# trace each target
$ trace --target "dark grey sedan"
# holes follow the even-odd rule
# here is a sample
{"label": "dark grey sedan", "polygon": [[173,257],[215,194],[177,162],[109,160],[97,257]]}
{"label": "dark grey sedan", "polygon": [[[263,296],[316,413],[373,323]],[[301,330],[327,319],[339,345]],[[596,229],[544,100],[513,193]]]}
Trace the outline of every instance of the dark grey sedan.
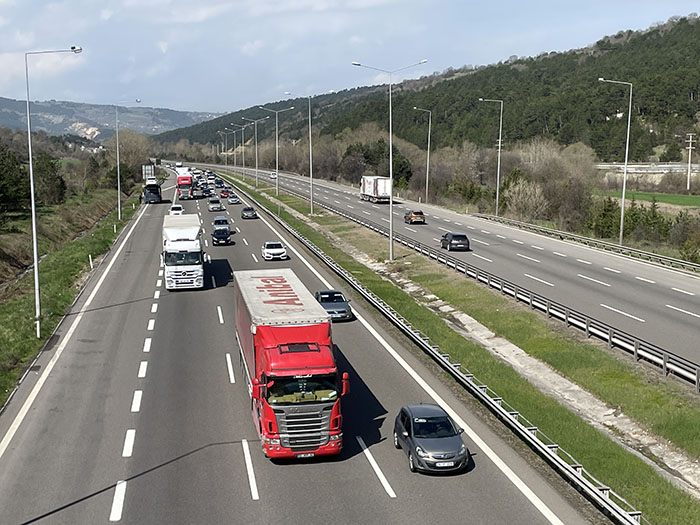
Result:
{"label": "dark grey sedan", "polygon": [[323,307],[330,316],[333,321],[344,320],[353,320],[354,316],[349,304],[349,300],[345,298],[341,291],[333,290],[320,290],[315,293],[315,298]]}
{"label": "dark grey sedan", "polygon": [[257,218],[257,214],[254,208],[250,207],[244,207],[241,211],[241,218],[244,219],[253,219]]}
{"label": "dark grey sedan", "polygon": [[469,452],[461,437],[463,430],[456,425],[445,411],[440,406],[429,404],[404,405],[395,419],[393,436],[394,446],[403,449],[408,458],[409,468],[412,472],[419,471],[441,472],[462,470],[467,464],[469,459]]}

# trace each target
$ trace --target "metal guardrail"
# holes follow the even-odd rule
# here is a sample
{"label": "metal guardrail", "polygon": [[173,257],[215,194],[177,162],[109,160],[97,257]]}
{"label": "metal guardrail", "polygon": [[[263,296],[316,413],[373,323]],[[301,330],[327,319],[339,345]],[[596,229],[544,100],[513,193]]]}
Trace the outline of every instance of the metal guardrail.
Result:
{"label": "metal guardrail", "polygon": [[511,219],[484,214],[471,214],[476,217],[516,227],[536,233],[552,237],[556,237],[562,240],[571,240],[585,245],[639,259],[666,267],[679,268],[683,270],[695,273],[700,273],[700,264],[694,263],[633,248],[623,246],[613,243],[570,233],[527,223]]}
{"label": "metal guardrail", "polygon": [[239,187],[238,191],[245,195],[313,253],[332,270],[343,279],[435,361],[475,397],[486,406],[521,439],[540,455],[561,475],[571,483],[610,518],[621,524],[632,525],[650,522],[624,498],[596,478],[579,463],[572,455],[568,453],[511,405],[459,363],[453,362],[449,354],[441,352],[439,346],[431,344],[430,339],[417,329],[404,317],[365,286],[309,240],[291,227],[271,210],[262,205],[246,191]]}

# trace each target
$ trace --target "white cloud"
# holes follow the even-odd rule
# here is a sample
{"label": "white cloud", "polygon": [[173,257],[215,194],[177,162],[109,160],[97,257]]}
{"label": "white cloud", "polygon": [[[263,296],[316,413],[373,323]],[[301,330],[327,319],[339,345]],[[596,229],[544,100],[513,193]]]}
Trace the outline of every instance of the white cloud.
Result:
{"label": "white cloud", "polygon": [[358,35],[353,35],[348,39],[348,43],[352,45],[360,45],[365,43],[365,39],[362,37]]}
{"label": "white cloud", "polygon": [[164,55],[167,52],[168,48],[168,42],[164,41],[158,41],[157,44],[157,46]]}
{"label": "white cloud", "polygon": [[113,15],[114,11],[108,8],[105,8],[100,11],[100,20],[105,21],[109,20]]}
{"label": "white cloud", "polygon": [[254,41],[245,43],[244,45],[240,47],[240,51],[244,54],[250,56],[256,55],[265,45],[263,41],[258,39]]}
{"label": "white cloud", "polygon": [[0,27],[3,26],[7,25],[9,22],[10,21],[1,16],[0,17]]}
{"label": "white cloud", "polygon": [[21,30],[17,29],[10,35],[9,42],[11,46],[17,48],[21,49],[25,49],[32,46],[35,40],[35,36],[33,32],[22,32]]}

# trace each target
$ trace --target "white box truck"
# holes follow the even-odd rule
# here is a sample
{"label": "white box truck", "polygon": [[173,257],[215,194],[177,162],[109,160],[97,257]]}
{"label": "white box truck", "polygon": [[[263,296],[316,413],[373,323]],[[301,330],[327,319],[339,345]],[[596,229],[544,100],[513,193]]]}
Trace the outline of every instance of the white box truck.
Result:
{"label": "white box truck", "polygon": [[366,200],[375,203],[389,203],[391,192],[391,181],[388,177],[372,176],[363,176],[360,185],[360,196],[361,200]]}
{"label": "white box truck", "polygon": [[162,258],[164,266],[164,272],[165,286],[167,290],[193,288],[204,288],[204,264],[205,254],[202,250],[202,243],[201,238],[202,230],[198,216],[193,213],[176,216],[165,215],[163,222],[163,247]]}

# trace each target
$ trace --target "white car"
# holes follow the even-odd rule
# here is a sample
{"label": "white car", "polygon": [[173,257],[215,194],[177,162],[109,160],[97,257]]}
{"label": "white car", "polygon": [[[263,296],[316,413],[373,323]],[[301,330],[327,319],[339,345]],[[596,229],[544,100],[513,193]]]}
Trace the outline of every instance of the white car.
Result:
{"label": "white car", "polygon": [[266,241],[262,247],[262,256],[265,261],[277,259],[282,260],[288,259],[286,249],[282,242],[278,241]]}
{"label": "white car", "polygon": [[178,204],[173,204],[169,209],[169,215],[181,215],[184,213],[184,209],[182,205]]}
{"label": "white car", "polygon": [[277,174],[275,172],[271,172],[273,173],[270,173],[270,179],[277,179]]}
{"label": "white car", "polygon": [[219,198],[213,197],[208,200],[208,211],[212,212],[213,211],[224,211],[225,209]]}

